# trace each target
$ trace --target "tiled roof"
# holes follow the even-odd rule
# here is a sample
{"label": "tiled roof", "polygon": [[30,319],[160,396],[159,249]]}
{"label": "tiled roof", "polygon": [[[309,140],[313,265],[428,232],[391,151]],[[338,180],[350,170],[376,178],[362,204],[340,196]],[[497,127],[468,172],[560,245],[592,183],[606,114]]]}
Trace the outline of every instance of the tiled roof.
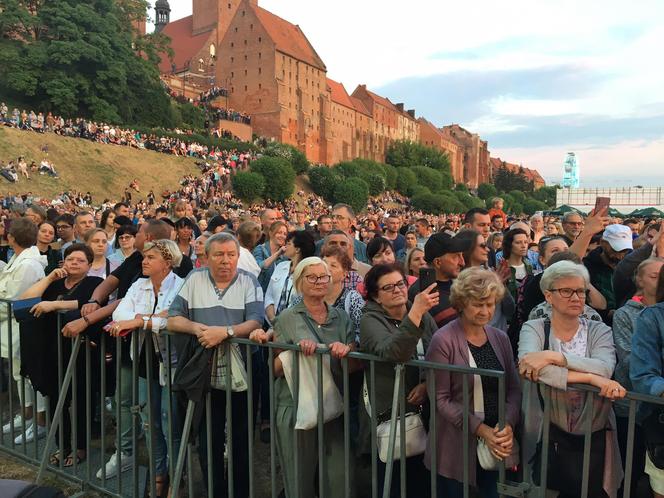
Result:
{"label": "tiled roof", "polygon": [[326,71],[326,67],[322,60],[299,27],[258,6],[252,6],[262,24],[275,44],[277,50],[295,58],[321,70]]}
{"label": "tiled roof", "polygon": [[[162,33],[171,39],[171,47],[174,52],[173,62],[177,71],[185,70],[194,56],[204,47],[212,32],[208,32],[193,36],[193,16],[189,16],[184,18],[171,22],[164,27]],[[172,69],[171,62],[166,54],[160,54],[161,58],[159,69],[161,73],[171,73]]]}
{"label": "tiled roof", "polygon": [[372,116],[370,112],[362,101],[355,97],[351,96],[349,97],[356,111],[366,115],[370,117]]}
{"label": "tiled roof", "polygon": [[375,102],[385,107],[398,113],[402,112],[388,99],[384,97],[378,95],[372,92],[365,88],[366,92],[370,97]]}
{"label": "tiled roof", "polygon": [[434,125],[423,117],[419,117],[417,121],[419,122],[421,127],[425,127],[434,133],[439,137],[442,139],[444,139],[443,133]]}
{"label": "tiled roof", "polygon": [[538,171],[534,169],[526,168],[516,164],[504,162],[499,158],[490,157],[491,168],[499,169],[504,166],[507,170],[517,174],[522,168],[525,176],[528,180],[533,181],[537,185],[544,185],[545,181]]}
{"label": "tiled roof", "polygon": [[342,83],[333,80],[327,77],[327,85],[329,86],[331,94],[331,100],[336,103],[340,104],[350,109],[354,109],[354,106],[351,100]]}

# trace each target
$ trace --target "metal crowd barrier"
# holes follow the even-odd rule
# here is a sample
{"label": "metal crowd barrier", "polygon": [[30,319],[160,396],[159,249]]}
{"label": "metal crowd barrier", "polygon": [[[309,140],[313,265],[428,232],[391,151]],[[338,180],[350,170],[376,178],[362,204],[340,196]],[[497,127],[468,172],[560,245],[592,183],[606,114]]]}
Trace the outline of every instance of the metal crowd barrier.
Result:
{"label": "metal crowd barrier", "polygon": [[[18,446],[13,440],[18,431],[25,432],[25,418],[20,427],[14,427],[13,421],[20,408],[14,388],[25,398],[27,386],[23,378],[13,387],[11,368],[13,328],[12,321],[5,318],[0,326],[7,328],[9,358],[2,361],[9,367],[8,374],[0,367],[0,385],[7,383],[7,392],[0,394],[0,420],[11,422],[10,434],[0,434],[0,451],[39,468],[36,481],[40,482],[48,471],[80,487],[80,497],[90,490],[114,497],[156,496],[154,444],[144,444],[139,433],[141,410],[147,410],[148,423],[144,428],[146,438],[153,435],[150,430],[158,414],[152,413],[152,383],[158,381],[148,374],[146,407],[140,404],[138,390],[138,361],[131,361],[131,470],[121,473],[120,461],[116,477],[106,476],[105,468],[111,436],[118,452],[122,445],[121,408],[123,376],[121,338],[113,338],[102,332],[98,345],[83,334],[72,340],[58,334],[58,355],[60,359],[66,341],[71,342],[71,356],[58,364],[59,397],[52,420],[48,417],[50,404],[47,398],[47,438]],[[298,412],[298,345],[273,343],[259,345],[244,339],[231,339],[247,354],[247,395],[249,482],[248,497],[278,496],[282,489],[276,443],[275,379],[273,363],[276,350],[294,350],[294,413]],[[212,422],[211,393],[207,393],[202,406],[206,437],[206,480],[197,480],[195,436],[192,429],[196,405],[189,401],[182,422],[182,437],[178,454],[174,454],[173,441],[174,415],[172,410],[174,393],[171,389],[172,371],[165,361],[168,399],[167,405],[169,480],[172,492],[169,496],[215,496],[211,432]],[[365,494],[355,492],[352,475],[356,462],[351,440],[349,361],[355,359],[364,362],[364,374],[375,387],[376,365],[385,361],[369,354],[353,352],[341,361],[343,380],[343,422],[344,470],[343,495],[347,498],[379,498],[378,460],[376,434],[377,421],[375,416],[370,419],[370,439],[371,483]],[[427,372],[446,371],[463,375],[463,444],[461,457],[465,463],[463,474],[463,497],[473,496],[469,482],[469,463],[477,457],[470,454],[469,416],[471,412],[470,401],[469,375],[497,378],[499,391],[499,426],[504,427],[506,406],[506,380],[503,372],[438,364],[417,360],[404,364]],[[270,447],[255,441],[254,371],[255,353],[257,347],[266,348],[268,375],[270,430]],[[541,487],[532,484],[530,463],[521,459],[522,477],[520,482],[509,481],[504,463],[499,464],[497,489],[502,496],[544,498],[546,494],[547,462],[544,457],[541,468]],[[56,466],[49,464],[49,458],[56,446],[64,448],[63,430],[56,439],[56,429],[62,426],[68,404],[71,415],[72,450],[76,455],[77,425],[78,417],[85,416],[85,461],[65,469],[63,454]],[[636,424],[637,402],[664,404],[664,399],[630,392],[623,402],[629,405],[629,425],[623,498],[630,498],[630,481]],[[322,348],[316,351],[319,403],[317,432],[318,440],[318,498],[325,498],[324,475],[326,461],[322,398],[322,357],[329,352]],[[235,463],[233,456],[233,421],[231,398],[230,352],[227,347],[226,443],[227,496],[237,498],[234,494]],[[434,375],[427,375],[427,389],[429,400],[429,439],[437,442],[436,415],[436,380]],[[107,381],[107,354],[112,349],[115,361],[115,406],[112,414],[106,413]],[[587,498],[591,442],[591,425],[587,423],[585,429],[582,498]],[[392,429],[386,466],[383,497],[388,497],[393,476],[394,434]],[[551,417],[551,388],[545,387],[543,421],[546,427]],[[265,482],[264,472],[257,476],[256,468],[258,456],[269,460],[269,484]],[[400,497],[406,498],[407,473],[405,465],[399,465]],[[79,382],[85,382],[85,413],[77,413]],[[405,400],[404,368],[396,368],[400,380],[394,389]],[[398,404],[400,433],[405,434],[405,405]],[[435,470],[430,477],[431,497],[437,497],[437,476]],[[598,390],[585,385],[569,386],[588,392],[591,402]],[[99,361],[99,385],[93,386],[93,361]],[[543,431],[542,454],[548,455],[549,431]],[[96,412],[99,414],[100,434],[94,436],[92,426]],[[148,331],[143,348],[153,348],[153,334]],[[301,457],[299,446],[295,445],[293,457],[296,469]],[[174,348],[172,335],[166,334],[168,357]],[[368,393],[371,406],[376,406],[376,391],[372,388]],[[75,374],[80,361],[84,364],[85,379]],[[437,469],[437,452],[431,451],[431,469]],[[36,393],[33,386],[33,419],[36,423]],[[138,341],[133,341],[132,358],[138,358]],[[115,431],[107,429],[109,417],[115,419]],[[11,317],[11,302],[4,299],[3,304]],[[146,355],[147,371],[151,370],[152,355]],[[405,461],[405,445],[401,445],[400,462]],[[100,467],[102,471],[100,480],[94,476]],[[71,400],[65,395],[71,391]],[[364,409],[360,399],[359,410]]]}

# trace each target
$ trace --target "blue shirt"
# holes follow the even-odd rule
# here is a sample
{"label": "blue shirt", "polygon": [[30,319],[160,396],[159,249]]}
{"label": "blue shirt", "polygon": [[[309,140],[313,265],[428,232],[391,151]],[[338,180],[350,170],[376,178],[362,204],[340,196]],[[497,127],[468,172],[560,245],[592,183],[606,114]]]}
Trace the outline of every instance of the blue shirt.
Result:
{"label": "blue shirt", "polygon": [[[661,397],[664,392],[664,302],[659,304],[645,308],[640,314],[636,321],[636,326],[632,338],[632,348],[630,358],[630,378],[636,392],[657,397]],[[643,416],[647,416],[651,411],[653,407],[646,403],[641,403],[640,412]]]}

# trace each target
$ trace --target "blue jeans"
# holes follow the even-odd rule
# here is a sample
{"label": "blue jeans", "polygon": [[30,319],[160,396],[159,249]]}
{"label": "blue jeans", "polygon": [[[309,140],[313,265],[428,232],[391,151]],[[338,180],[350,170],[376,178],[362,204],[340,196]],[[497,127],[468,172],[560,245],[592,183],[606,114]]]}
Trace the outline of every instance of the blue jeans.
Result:
{"label": "blue jeans", "polygon": [[[147,404],[148,380],[139,376],[139,403],[142,407],[140,413],[142,422],[145,429],[148,448],[152,447],[152,451],[155,461],[155,474],[162,476],[168,474],[169,465],[168,452],[169,431],[168,416],[168,391],[166,386],[161,386],[156,378],[151,380],[151,387],[153,423],[151,428],[149,422],[149,413]],[[172,441],[172,449],[173,463],[177,460],[182,434],[182,427],[174,394],[171,401],[172,417],[172,425],[170,429]]]}
{"label": "blue jeans", "polygon": [[[498,471],[486,471],[476,462],[476,481],[479,494],[482,498],[498,498],[497,486],[498,476]],[[463,498],[463,483],[459,481],[438,475],[437,482],[437,492],[438,498]]]}

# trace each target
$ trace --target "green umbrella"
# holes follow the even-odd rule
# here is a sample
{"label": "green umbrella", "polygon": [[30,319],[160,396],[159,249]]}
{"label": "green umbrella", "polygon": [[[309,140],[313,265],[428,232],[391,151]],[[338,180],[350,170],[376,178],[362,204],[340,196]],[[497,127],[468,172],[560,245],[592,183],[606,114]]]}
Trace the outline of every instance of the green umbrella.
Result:
{"label": "green umbrella", "polygon": [[664,212],[656,208],[652,207],[647,208],[639,209],[632,212],[629,216],[646,217],[664,217]]}
{"label": "green umbrella", "polygon": [[560,205],[562,206],[555,208],[554,210],[547,212],[551,215],[558,216],[560,216],[564,215],[569,212],[579,212],[578,210],[568,205]]}
{"label": "green umbrella", "polygon": [[613,217],[624,218],[625,216],[624,214],[620,212],[616,209],[612,207],[609,207],[608,214],[609,216]]}

